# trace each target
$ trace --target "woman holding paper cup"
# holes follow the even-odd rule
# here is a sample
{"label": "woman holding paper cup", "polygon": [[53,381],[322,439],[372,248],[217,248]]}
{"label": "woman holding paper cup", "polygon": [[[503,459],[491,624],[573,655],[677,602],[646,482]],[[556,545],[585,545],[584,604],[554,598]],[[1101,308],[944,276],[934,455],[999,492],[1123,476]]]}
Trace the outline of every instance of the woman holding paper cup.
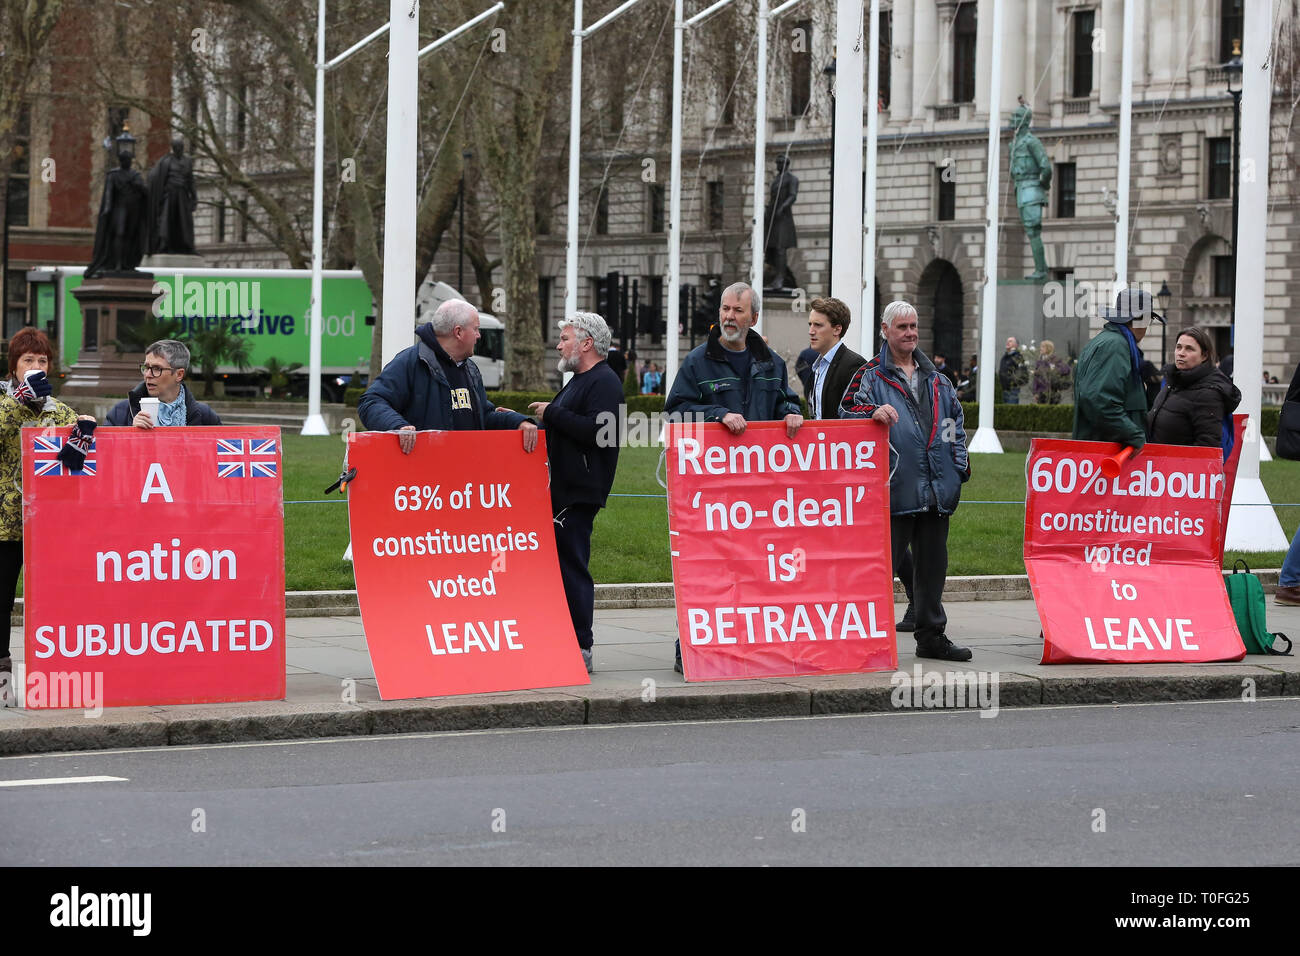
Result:
{"label": "woman holding paper cup", "polygon": [[1175,362],[1165,369],[1166,385],[1159,392],[1148,418],[1148,439],[1155,443],[1225,448],[1225,452],[1231,447],[1230,442],[1225,446],[1225,437],[1231,435],[1231,415],[1241,401],[1241,393],[1215,364],[1213,343],[1208,334],[1200,328],[1192,327],[1178,333],[1175,350]]}
{"label": "woman holding paper cup", "polygon": [[[48,374],[54,351],[46,335],[35,328],[27,327],[16,333],[10,341],[8,351],[8,378],[0,389],[0,611],[6,615],[0,630],[0,681],[9,681],[11,668],[8,620],[12,612],[17,581],[23,562],[22,491],[22,429],[26,426],[63,426],[79,424],[68,444],[78,443],[66,450],[71,453],[83,446],[88,447],[95,420],[87,415],[80,418],[73,409],[53,397]],[[8,702],[14,701],[16,692],[10,689]]]}

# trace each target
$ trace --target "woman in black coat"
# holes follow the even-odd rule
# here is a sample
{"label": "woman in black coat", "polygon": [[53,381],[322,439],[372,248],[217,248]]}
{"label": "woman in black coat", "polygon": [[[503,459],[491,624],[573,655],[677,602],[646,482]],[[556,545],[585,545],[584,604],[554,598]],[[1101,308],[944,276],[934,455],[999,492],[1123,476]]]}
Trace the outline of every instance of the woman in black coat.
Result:
{"label": "woman in black coat", "polygon": [[1214,447],[1223,447],[1225,417],[1230,416],[1240,402],[1241,394],[1225,374],[1215,366],[1212,340],[1202,329],[1194,327],[1182,331],[1177,335],[1174,364],[1165,369],[1166,386],[1159,392],[1148,419],[1148,439],[1155,443]]}

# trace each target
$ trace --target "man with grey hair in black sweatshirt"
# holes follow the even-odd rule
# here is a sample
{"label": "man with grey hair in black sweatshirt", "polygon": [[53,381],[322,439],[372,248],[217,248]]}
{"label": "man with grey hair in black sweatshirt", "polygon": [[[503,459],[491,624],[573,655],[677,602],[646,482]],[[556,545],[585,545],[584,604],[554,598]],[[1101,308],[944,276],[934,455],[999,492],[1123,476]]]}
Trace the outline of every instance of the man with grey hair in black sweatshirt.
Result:
{"label": "man with grey hair in black sweatshirt", "polygon": [[595,313],[578,312],[560,322],[558,371],[574,374],[550,402],[531,403],[530,409],[545,430],[550,471],[550,484],[557,549],[562,579],[573,625],[587,671],[592,672],[594,584],[588,568],[595,514],[604,506],[613,483],[618,458],[620,409],[624,399],[621,380],[606,360],[612,333],[603,318]]}

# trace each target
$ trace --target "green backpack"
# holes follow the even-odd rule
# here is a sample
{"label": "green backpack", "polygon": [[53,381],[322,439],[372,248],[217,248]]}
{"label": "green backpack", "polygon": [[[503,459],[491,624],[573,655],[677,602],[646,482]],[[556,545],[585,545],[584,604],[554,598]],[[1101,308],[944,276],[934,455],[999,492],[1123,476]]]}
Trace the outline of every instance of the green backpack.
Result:
{"label": "green backpack", "polygon": [[[1292,643],[1284,634],[1267,632],[1266,627],[1266,599],[1260,579],[1252,573],[1244,560],[1238,559],[1226,581],[1227,592],[1240,634],[1248,654],[1269,654],[1290,656]],[[1274,641],[1285,641],[1286,651],[1275,650]],[[1245,570],[1239,571],[1237,565],[1241,565]]]}

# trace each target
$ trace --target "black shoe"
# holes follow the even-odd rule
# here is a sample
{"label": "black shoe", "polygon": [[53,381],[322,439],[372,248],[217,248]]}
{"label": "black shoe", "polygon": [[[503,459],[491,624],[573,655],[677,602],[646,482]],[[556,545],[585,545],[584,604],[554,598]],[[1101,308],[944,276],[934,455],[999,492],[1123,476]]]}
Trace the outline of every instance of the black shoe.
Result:
{"label": "black shoe", "polygon": [[914,605],[910,600],[903,618],[896,624],[896,630],[900,632],[911,632],[915,631],[916,622]]}
{"label": "black shoe", "polygon": [[674,671],[680,674],[684,674],[681,652],[680,640],[675,643],[675,654]]}
{"label": "black shoe", "polygon": [[941,635],[937,640],[924,643],[917,641],[916,656],[922,658],[962,662],[971,660],[973,655],[969,648],[956,645],[945,635]]}

